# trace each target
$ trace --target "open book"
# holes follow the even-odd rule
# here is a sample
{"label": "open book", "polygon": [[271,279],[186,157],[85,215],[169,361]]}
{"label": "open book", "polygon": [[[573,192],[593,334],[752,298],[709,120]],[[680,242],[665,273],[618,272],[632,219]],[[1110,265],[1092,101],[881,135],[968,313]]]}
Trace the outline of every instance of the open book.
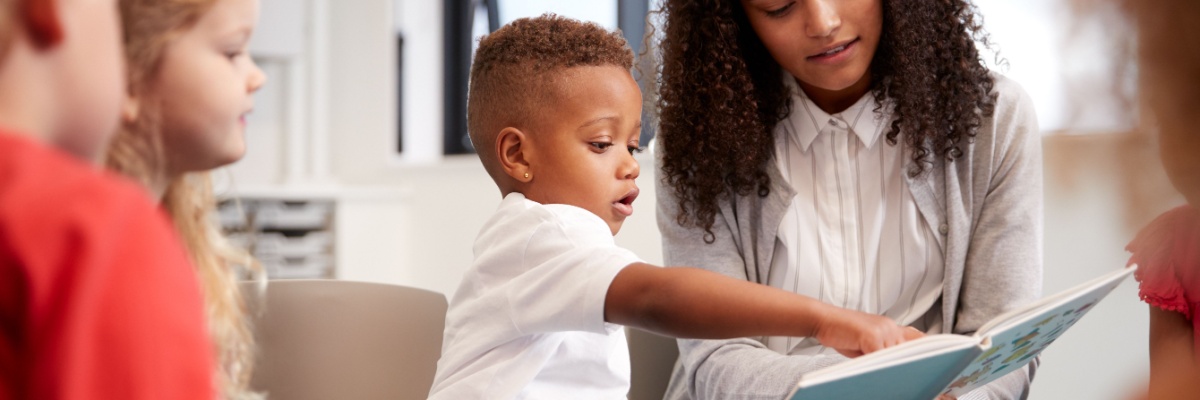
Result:
{"label": "open book", "polygon": [[1077,286],[993,318],[973,335],[937,334],[924,337],[803,375],[789,398],[793,400],[814,399],[933,399],[943,393],[959,396],[1024,366],[1064,332],[1135,270],[1135,266],[1109,273]]}

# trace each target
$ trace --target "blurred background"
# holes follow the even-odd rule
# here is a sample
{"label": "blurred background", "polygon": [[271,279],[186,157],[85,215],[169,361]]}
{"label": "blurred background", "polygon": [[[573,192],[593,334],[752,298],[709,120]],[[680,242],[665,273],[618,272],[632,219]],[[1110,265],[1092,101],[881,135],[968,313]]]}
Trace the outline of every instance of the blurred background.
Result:
{"label": "blurred background", "polygon": [[[474,236],[502,198],[465,141],[465,93],[471,53],[478,37],[513,19],[552,12],[622,30],[638,51],[655,0],[594,0],[585,2],[540,0],[262,0],[261,20],[250,49],[271,80],[256,96],[247,134],[248,154],[243,160],[216,174],[223,226],[262,259],[273,279],[321,277],[391,283],[434,290],[451,297],[471,259]],[[982,53],[989,65],[1023,85],[1034,101],[1043,134],[1046,185],[1045,294],[1051,294],[1122,266],[1128,258],[1123,248],[1139,226],[1183,200],[1174,195],[1159,168],[1151,139],[1134,132],[1137,124],[1135,73],[1126,27],[1106,8],[1093,5],[1081,9],[1077,0],[977,0],[992,45]],[[1084,398],[1095,399],[1125,398],[1148,378],[1147,307],[1137,299],[1136,281],[1128,280],[1045,353],[1032,388],[1032,399]],[[653,264],[663,261],[654,212],[655,199],[651,151],[642,156],[641,196],[616,241]],[[654,134],[645,130],[643,144]]]}

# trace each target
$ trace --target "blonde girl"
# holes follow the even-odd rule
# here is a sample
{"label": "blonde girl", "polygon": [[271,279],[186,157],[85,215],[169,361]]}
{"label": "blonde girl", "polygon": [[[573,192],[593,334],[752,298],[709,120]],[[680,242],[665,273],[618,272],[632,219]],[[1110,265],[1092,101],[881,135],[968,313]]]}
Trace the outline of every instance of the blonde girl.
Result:
{"label": "blonde girl", "polygon": [[245,116],[253,107],[252,94],[264,84],[265,76],[250,57],[246,49],[258,17],[258,0],[119,0],[129,81],[122,113],[122,125],[107,154],[106,165],[141,182],[156,197],[172,219],[189,252],[202,286],[217,365],[217,389],[227,399],[257,398],[248,388],[254,352],[253,338],[246,318],[245,303],[237,284],[239,268],[261,269],[248,254],[233,247],[224,239],[210,217],[215,205],[208,171],[237,161],[244,153]]}

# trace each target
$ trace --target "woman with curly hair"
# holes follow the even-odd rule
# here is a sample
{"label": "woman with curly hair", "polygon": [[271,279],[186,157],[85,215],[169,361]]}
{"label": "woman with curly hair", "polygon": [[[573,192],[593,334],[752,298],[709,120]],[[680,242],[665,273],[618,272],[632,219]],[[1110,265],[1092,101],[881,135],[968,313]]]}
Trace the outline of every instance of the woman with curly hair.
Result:
{"label": "woman with curly hair", "polygon": [[[975,43],[988,44],[975,8],[968,0],[740,0],[667,0],[657,109],[660,127],[658,208],[666,265],[695,265],[738,278],[815,297],[838,306],[883,315],[926,332],[972,333],[989,319],[1040,296],[1042,280],[1042,186],[1040,138],[1030,98],[1016,83],[985,68]],[[790,391],[799,375],[845,360],[807,337],[759,337],[728,340],[680,340],[680,359],[667,392],[670,399],[779,398]],[[963,398],[1025,398],[1038,360],[969,394]]]}

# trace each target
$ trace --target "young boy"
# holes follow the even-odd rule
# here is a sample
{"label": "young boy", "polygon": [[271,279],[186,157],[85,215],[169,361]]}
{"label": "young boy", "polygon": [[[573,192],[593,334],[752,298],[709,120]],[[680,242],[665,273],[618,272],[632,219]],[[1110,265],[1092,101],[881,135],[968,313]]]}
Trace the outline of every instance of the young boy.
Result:
{"label": "young boy", "polygon": [[475,259],[450,305],[441,357],[431,395],[432,399],[568,399],[624,399],[629,389],[630,371],[623,324],[681,337],[716,338],[768,335],[811,337],[850,356],[874,351],[921,335],[886,318],[837,308],[806,297],[692,268],[660,268],[646,264],[629,251],[615,246],[613,236],[633,210],[639,166],[632,154],[639,150],[641,94],[630,74],[632,54],[621,36],[594,25],[550,15],[517,20],[481,40],[471,73],[468,110],[469,131],[480,158],[504,197],[495,216],[485,224],[474,245]]}
{"label": "young boy", "polygon": [[106,174],[94,165],[118,121],[124,85],[116,0],[4,0],[0,2],[0,329],[0,399],[214,399],[211,348],[207,339],[199,291],[192,269],[166,220],[142,188]]}

